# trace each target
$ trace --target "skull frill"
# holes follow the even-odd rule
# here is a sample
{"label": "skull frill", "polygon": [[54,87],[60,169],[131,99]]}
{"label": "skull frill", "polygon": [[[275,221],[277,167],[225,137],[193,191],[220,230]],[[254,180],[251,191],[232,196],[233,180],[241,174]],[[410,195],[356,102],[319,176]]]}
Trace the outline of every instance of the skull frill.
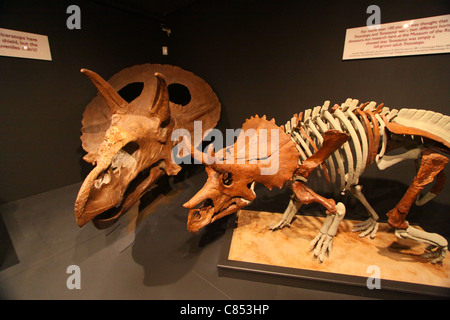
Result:
{"label": "skull frill", "polygon": [[[206,82],[192,73],[170,65],[144,64],[125,69],[115,75],[107,82],[97,74],[87,69],[82,69],[96,87],[99,93],[86,108],[83,116],[82,145],[87,154],[82,158],[95,166],[85,179],[78,193],[75,204],[75,214],[78,225],[82,226],[92,220],[96,228],[105,228],[117,221],[121,215],[131,208],[141,197],[163,175],[176,175],[182,168],[172,161],[171,154],[173,147],[180,141],[171,141],[171,135],[174,130],[182,128],[192,132],[194,127],[193,121],[202,121],[202,129],[207,130],[215,126],[220,116],[220,104],[215,94]],[[172,99],[169,93],[171,84],[185,88],[187,96],[180,102],[176,99]],[[127,93],[132,86],[140,88],[132,94]]]}

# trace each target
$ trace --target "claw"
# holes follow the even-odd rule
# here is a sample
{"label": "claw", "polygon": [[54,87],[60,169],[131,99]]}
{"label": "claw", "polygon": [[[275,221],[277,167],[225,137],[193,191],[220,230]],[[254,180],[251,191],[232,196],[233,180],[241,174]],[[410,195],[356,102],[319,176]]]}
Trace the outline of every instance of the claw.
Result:
{"label": "claw", "polygon": [[310,246],[310,251],[313,250],[314,256],[318,258],[321,263],[330,255],[332,248],[332,246],[333,236],[332,236],[325,234],[319,232],[317,236],[311,241]]}
{"label": "claw", "polygon": [[314,249],[315,248],[317,243],[321,238],[324,234],[323,234],[319,232],[316,236],[310,243],[310,247],[309,249],[310,251]]}
{"label": "claw", "polygon": [[441,247],[430,245],[425,249],[425,253],[420,256],[425,259],[432,259],[431,262],[433,264],[442,264],[442,261],[445,259],[447,251],[447,247]]}
{"label": "claw", "polygon": [[362,231],[359,235],[361,238],[367,236],[370,232],[370,237],[371,239],[375,238],[378,228],[378,222],[370,218],[365,221],[354,226],[352,229],[353,232],[357,232]]}
{"label": "claw", "polygon": [[283,229],[285,227],[290,227],[290,223],[287,221],[283,219],[277,223],[277,224],[269,226],[269,229],[273,231],[280,230],[278,229]]}
{"label": "claw", "polygon": [[273,231],[277,230],[282,229],[287,226],[288,227],[290,227],[290,224],[293,220],[297,212],[301,205],[301,203],[291,198],[291,199],[280,221],[276,224],[268,227]]}
{"label": "claw", "polygon": [[320,237],[320,238],[318,242],[315,247],[314,252],[314,256],[318,257],[320,252],[321,252],[323,241],[324,243],[325,235],[322,234]]}

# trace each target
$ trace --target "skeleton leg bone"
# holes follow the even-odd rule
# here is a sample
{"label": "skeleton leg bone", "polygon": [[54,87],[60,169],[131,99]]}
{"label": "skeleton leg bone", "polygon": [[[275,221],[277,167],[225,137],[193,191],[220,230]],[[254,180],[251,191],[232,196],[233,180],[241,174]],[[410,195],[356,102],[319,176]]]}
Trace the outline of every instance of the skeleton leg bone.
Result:
{"label": "skeleton leg bone", "polygon": [[332,249],[332,245],[333,239],[337,232],[338,227],[345,215],[346,209],[343,203],[340,202],[336,204],[336,214],[327,216],[322,227],[317,235],[310,243],[310,250],[313,250],[314,254],[319,260],[322,263],[330,253]]}
{"label": "skeleton leg bone", "polygon": [[437,174],[436,178],[435,183],[431,190],[422,197],[420,199],[418,195],[415,203],[417,206],[421,206],[425,204],[432,199],[441,192],[444,187],[446,179],[445,171],[441,171]]}
{"label": "skeleton leg bone", "polygon": [[395,208],[388,212],[388,223],[396,229],[396,235],[402,238],[409,238],[430,244],[429,252],[424,255],[425,257],[434,258],[431,262],[434,263],[441,262],[445,257],[447,249],[447,241],[439,235],[418,230],[409,226],[406,217],[409,212],[410,208],[419,194],[428,184],[432,183],[435,177],[443,170],[449,159],[429,149],[425,149],[422,154],[422,161],[417,174],[407,191]]}
{"label": "skeleton leg bone", "polygon": [[298,210],[301,207],[302,203],[296,199],[294,195],[292,195],[288,205],[281,219],[276,225],[270,226],[268,227],[273,231],[284,228],[285,226],[289,226]]}
{"label": "skeleton leg bone", "polygon": [[361,191],[362,187],[363,186],[358,185],[352,186],[350,190],[353,196],[360,201],[370,215],[369,219],[359,224],[355,225],[352,231],[357,232],[362,231],[359,236],[364,237],[370,233],[370,238],[374,238],[378,229],[378,222],[379,217],[375,211],[367,201]]}
{"label": "skeleton leg bone", "polygon": [[[361,230],[360,237],[366,237],[370,232],[370,237],[373,239],[376,235],[378,228],[378,224],[377,222],[379,218],[377,214],[367,201],[361,191],[362,186],[358,185],[354,185],[350,187],[351,194],[360,201],[366,209],[370,217],[365,221],[359,224],[355,225],[352,231],[357,232]],[[381,171],[402,161],[410,159],[417,159],[422,151],[421,149],[417,148],[407,151],[403,154],[392,156],[385,156],[379,159],[378,160],[377,165]]]}
{"label": "skeleton leg bone", "polygon": [[340,202],[337,205],[333,199],[327,199],[317,194],[306,186],[302,181],[296,181],[292,183],[292,188],[297,198],[301,203],[308,204],[315,202],[320,204],[326,208],[327,216],[318,234],[311,242],[311,250],[314,250],[314,255],[318,258],[320,262],[323,262],[332,249],[332,243],[333,239],[336,234],[339,225],[345,215],[345,205]]}

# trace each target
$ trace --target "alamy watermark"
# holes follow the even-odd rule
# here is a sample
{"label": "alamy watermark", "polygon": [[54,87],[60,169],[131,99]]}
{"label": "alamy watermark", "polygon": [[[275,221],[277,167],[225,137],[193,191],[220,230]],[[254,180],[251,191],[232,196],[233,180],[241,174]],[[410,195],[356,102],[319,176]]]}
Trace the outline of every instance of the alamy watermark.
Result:
{"label": "alamy watermark", "polygon": [[367,267],[366,273],[368,273],[372,275],[367,279],[366,284],[367,288],[371,290],[376,289],[381,289],[381,270],[379,266],[375,265],[371,265]]}
{"label": "alamy watermark", "polygon": [[[279,163],[279,129],[260,129],[256,130],[251,128],[246,130],[238,129],[226,129],[225,134],[225,145],[228,145],[225,154],[213,154],[212,149],[202,150],[203,164],[210,165],[214,163],[221,164],[260,164],[260,175],[272,175],[278,173]],[[215,128],[207,130],[203,133],[201,121],[194,121],[194,129],[193,146],[199,146],[205,140],[210,141],[216,151],[224,149],[224,138],[222,132]],[[172,161],[178,164],[191,164],[191,157],[185,156],[192,154],[188,144],[181,142],[172,149]],[[190,132],[186,129],[177,129],[172,132],[171,141],[178,141],[183,137],[190,142],[192,139]],[[194,163],[200,164],[200,161],[194,158]]]}
{"label": "alamy watermark", "polygon": [[374,29],[378,29],[380,28],[381,20],[381,10],[379,6],[375,5],[370,5],[369,7],[368,5],[366,12],[367,14],[371,14],[368,18],[366,22],[367,27],[371,30]]}
{"label": "alamy watermark", "polygon": [[71,15],[67,18],[66,23],[67,28],[71,30],[76,29],[81,29],[81,10],[79,6],[75,5],[71,5],[67,7],[66,12],[66,13]]}
{"label": "alamy watermark", "polygon": [[66,272],[66,273],[71,275],[67,278],[66,283],[67,288],[71,290],[76,289],[81,289],[81,270],[79,266],[77,265],[71,265],[67,267]]}

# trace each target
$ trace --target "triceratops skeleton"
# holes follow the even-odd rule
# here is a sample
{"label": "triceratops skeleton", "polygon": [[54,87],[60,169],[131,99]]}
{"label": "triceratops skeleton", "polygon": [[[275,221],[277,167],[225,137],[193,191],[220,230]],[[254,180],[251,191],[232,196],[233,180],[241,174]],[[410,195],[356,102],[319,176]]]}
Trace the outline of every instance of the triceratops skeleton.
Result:
{"label": "triceratops skeleton", "polygon": [[[256,115],[244,123],[242,130],[255,129],[254,135],[259,135],[260,129],[279,129],[280,137],[277,145],[265,160],[278,158],[279,170],[271,176],[259,174],[263,158],[252,164],[227,164],[226,160],[238,144],[240,139],[247,139],[242,133],[234,145],[214,154],[210,148],[206,154],[190,147],[193,157],[203,161],[207,166],[208,179],[204,187],[184,206],[190,209],[188,220],[188,230],[195,232],[202,227],[247,205],[256,198],[254,183],[261,183],[270,189],[287,183],[294,193],[279,223],[270,227],[274,230],[288,226],[302,204],[319,203],[326,208],[327,216],[319,233],[311,242],[315,255],[322,262],[331,250],[333,238],[346,210],[343,203],[322,197],[306,186],[307,179],[315,169],[330,183],[336,183],[342,191],[348,190],[364,205],[370,216],[368,220],[356,226],[354,231],[361,231],[360,236],[376,235],[379,217],[362,194],[359,179],[365,168],[375,162],[381,170],[406,159],[421,159],[420,167],[410,187],[395,208],[387,213],[389,223],[395,230],[395,234],[401,238],[409,238],[429,244],[423,257],[430,258],[433,263],[440,262],[444,259],[447,249],[447,240],[440,235],[423,231],[409,226],[406,217],[413,203],[422,205],[430,200],[442,190],[445,180],[444,167],[450,160],[439,152],[450,154],[450,117],[431,111],[412,109],[390,109],[374,102],[358,105],[358,100],[348,99],[345,103],[329,108],[329,102],[296,115],[282,127],[276,126],[274,119],[269,121]],[[407,151],[401,155],[390,156],[385,153],[403,146]],[[435,184],[427,194],[420,198],[420,192],[435,179]],[[215,163],[203,159],[214,155]]]}
{"label": "triceratops skeleton", "polygon": [[[125,69],[115,75],[107,82],[95,73],[86,69],[82,69],[97,88],[99,93],[86,108],[83,116],[82,145],[87,153],[83,159],[96,165],[83,182],[75,203],[75,214],[77,222],[81,227],[91,220],[97,228],[107,227],[116,221],[120,216],[134,205],[139,199],[163,175],[176,175],[182,168],[172,161],[171,153],[173,148],[178,142],[171,139],[172,132],[180,127],[192,133],[194,129],[194,121],[202,121],[204,131],[214,127],[220,117],[220,103],[208,84],[200,78],[189,72],[170,65],[144,64]],[[187,89],[186,97],[182,98],[183,103],[178,105],[179,97],[173,102],[169,95],[172,84]],[[135,84],[143,90],[132,95],[122,93]],[[122,95],[127,96],[127,101]]]}

